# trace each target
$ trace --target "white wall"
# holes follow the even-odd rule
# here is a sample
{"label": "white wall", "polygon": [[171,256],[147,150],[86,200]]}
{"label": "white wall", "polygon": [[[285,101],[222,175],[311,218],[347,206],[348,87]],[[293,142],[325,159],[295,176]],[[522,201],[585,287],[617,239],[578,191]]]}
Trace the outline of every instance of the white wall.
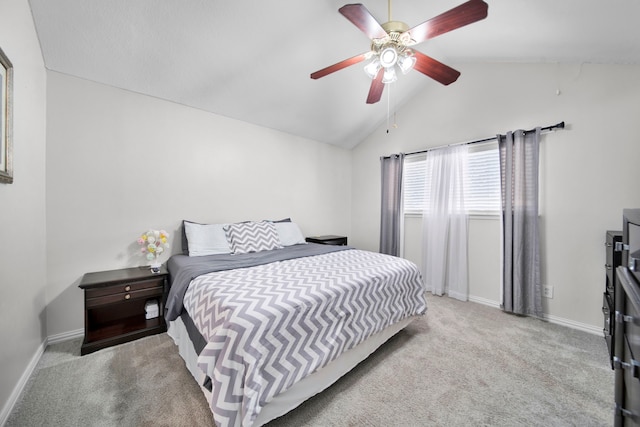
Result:
{"label": "white wall", "polygon": [[[640,207],[640,192],[636,189],[640,178],[640,136],[635,125],[640,114],[640,66],[610,65],[506,64],[458,65],[462,75],[457,82],[446,88],[434,83],[398,111],[396,118],[399,127],[387,134],[383,125],[353,151],[353,169],[352,242],[357,246],[374,250],[378,248],[380,187],[379,156],[401,151],[408,152],[445,144],[473,140],[520,128],[550,125],[564,120],[568,125],[566,130],[544,135],[542,145],[540,182],[541,202],[542,282],[554,286],[554,299],[543,299],[547,316],[598,328],[602,325],[601,303],[604,286],[604,236],[607,229],[620,229],[623,207]],[[494,221],[472,221],[470,241],[471,295],[490,300],[499,299],[499,272],[495,271],[499,261],[499,248],[492,236],[500,232]],[[419,247],[408,238],[406,243],[414,250]],[[492,281],[496,281],[494,291],[490,290]]]}
{"label": "white wall", "polygon": [[[468,251],[471,255],[469,261],[469,292],[474,301],[497,306],[500,299],[500,289],[496,285],[500,279],[500,224],[499,217],[472,217],[469,222],[469,232],[468,237],[469,247]],[[406,215],[405,220],[405,232],[404,257],[422,267],[422,245],[422,217],[417,215]]]}
{"label": "white wall", "polygon": [[181,250],[177,231],[182,219],[204,222],[229,222],[292,217],[306,235],[325,234],[350,234],[351,176],[351,152],[345,150],[175,104],[49,71],[48,75],[47,178],[47,251],[48,269],[47,292],[47,331],[50,336],[84,328],[82,291],[76,287],[84,273],[146,264],[139,254],[135,239],[148,228],[163,228],[172,233],[173,252]]}
{"label": "white wall", "polygon": [[45,305],[46,266],[45,261],[45,186],[46,74],[27,0],[3,0],[0,4],[0,46],[14,66],[14,105],[13,150],[14,184],[0,184],[0,384],[0,425],[7,415],[10,404],[18,396],[13,392],[46,336]]}

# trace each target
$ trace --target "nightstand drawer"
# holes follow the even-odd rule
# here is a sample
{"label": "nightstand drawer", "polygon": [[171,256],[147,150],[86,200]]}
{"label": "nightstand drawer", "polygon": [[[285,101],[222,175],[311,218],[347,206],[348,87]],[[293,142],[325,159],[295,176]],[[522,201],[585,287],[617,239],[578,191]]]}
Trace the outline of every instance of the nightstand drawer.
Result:
{"label": "nightstand drawer", "polygon": [[128,292],[124,292],[101,296],[93,298],[86,298],[86,308],[92,308],[114,303],[153,297],[161,297],[163,294],[163,289],[161,285],[160,287],[155,287]]}
{"label": "nightstand drawer", "polygon": [[150,280],[130,282],[125,282],[118,284],[94,288],[92,289],[86,289],[86,298],[95,298],[103,296],[114,295],[125,293],[129,293],[150,288],[156,288],[162,290],[163,288],[164,278],[155,278]]}

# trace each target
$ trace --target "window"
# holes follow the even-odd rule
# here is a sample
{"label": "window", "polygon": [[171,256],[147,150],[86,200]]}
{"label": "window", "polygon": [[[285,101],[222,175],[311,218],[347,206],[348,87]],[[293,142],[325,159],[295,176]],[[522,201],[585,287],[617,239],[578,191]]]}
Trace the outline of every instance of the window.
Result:
{"label": "window", "polygon": [[[465,203],[468,213],[474,215],[498,215],[501,209],[500,162],[497,142],[482,144],[476,144],[470,148],[468,160],[468,185],[465,197]],[[425,176],[430,176],[430,171],[426,170],[426,155],[412,156],[405,160],[403,175],[403,184],[404,210],[406,214],[421,214],[425,203],[429,196],[428,185],[425,195]]]}

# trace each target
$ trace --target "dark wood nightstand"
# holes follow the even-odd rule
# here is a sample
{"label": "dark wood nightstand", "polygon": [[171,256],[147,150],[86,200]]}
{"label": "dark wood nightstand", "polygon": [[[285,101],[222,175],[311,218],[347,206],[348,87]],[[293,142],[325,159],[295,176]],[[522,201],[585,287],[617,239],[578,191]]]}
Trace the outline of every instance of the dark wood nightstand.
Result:
{"label": "dark wood nightstand", "polygon": [[[81,347],[81,356],[107,347],[166,331],[166,325],[164,319],[164,307],[166,299],[168,273],[164,265],[158,273],[151,273],[149,266],[107,271],[88,273],[84,275],[79,285],[84,291],[85,310],[85,334],[83,343]],[[153,300],[158,302],[158,317],[146,319],[145,304]]]}
{"label": "dark wood nightstand", "polygon": [[347,245],[347,236],[327,235],[322,235],[324,236],[319,236],[307,237],[305,240],[308,242],[323,244],[332,245]]}

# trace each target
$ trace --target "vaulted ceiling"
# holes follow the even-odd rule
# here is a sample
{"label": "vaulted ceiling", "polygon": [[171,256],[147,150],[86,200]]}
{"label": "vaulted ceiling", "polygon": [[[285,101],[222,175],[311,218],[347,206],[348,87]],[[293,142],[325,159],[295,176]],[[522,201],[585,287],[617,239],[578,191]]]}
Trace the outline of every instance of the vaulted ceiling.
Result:
{"label": "vaulted ceiling", "polygon": [[[369,39],[338,12],[345,0],[274,0],[270,1],[174,0],[30,0],[37,32],[41,43],[46,67],[51,70],[163,99],[307,138],[348,148],[355,146],[387,119],[388,101],[396,108],[437,83],[414,70],[391,85],[391,100],[387,98],[387,88],[379,104],[365,104],[370,82],[359,63],[318,80],[310,80],[310,73],[370,49]],[[489,5],[488,18],[417,45],[417,49],[460,71],[465,77],[465,64],[480,62],[640,63],[640,2],[636,0],[485,0]],[[463,0],[393,0],[392,19],[406,22],[411,27],[461,4]],[[365,0],[364,5],[380,23],[388,21],[388,0]]]}

